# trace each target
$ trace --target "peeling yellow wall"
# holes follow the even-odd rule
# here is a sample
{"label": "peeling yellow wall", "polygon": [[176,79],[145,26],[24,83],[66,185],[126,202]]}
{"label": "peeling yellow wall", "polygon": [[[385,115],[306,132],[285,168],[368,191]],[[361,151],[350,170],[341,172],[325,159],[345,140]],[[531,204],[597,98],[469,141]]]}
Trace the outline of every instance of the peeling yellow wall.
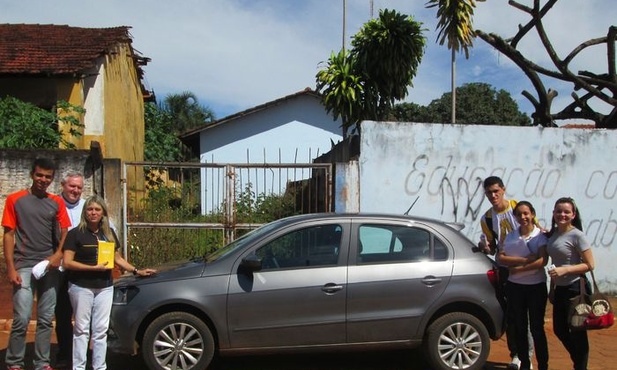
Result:
{"label": "peeling yellow wall", "polygon": [[[96,114],[104,116],[90,117],[91,121],[103,122],[102,130],[89,130],[87,125],[95,123],[84,119],[84,115],[80,115],[81,122],[85,124],[87,128],[79,130],[85,135],[78,138],[68,136],[68,129],[66,124],[62,124],[60,128],[64,133],[66,139],[76,145],[78,149],[89,149],[91,141],[98,141],[101,145],[102,153],[105,158],[118,158],[124,161],[143,161],[145,130],[144,105],[140,81],[128,45],[120,45],[113,52],[105,56],[101,68],[96,71],[98,79],[103,79],[100,94],[90,94],[89,99],[95,98],[101,99],[98,105],[104,107]],[[74,105],[84,107],[86,96],[90,93],[83,91],[92,87],[84,85],[84,78],[74,81],[70,79],[58,79],[57,84],[58,100],[65,100]],[[98,132],[90,135],[89,132]]]}
{"label": "peeling yellow wall", "polygon": [[106,56],[106,65],[104,79],[104,93],[105,115],[104,140],[101,141],[104,156],[108,158],[121,158],[125,161],[143,161],[145,126],[143,95],[133,58],[127,45],[117,47],[114,53]]}
{"label": "peeling yellow wall", "polygon": [[[56,80],[57,100],[63,100],[75,106],[83,107],[84,101],[82,90],[82,84],[80,79],[64,79],[58,78]],[[69,132],[69,125],[65,122],[59,122],[59,129],[63,134],[65,140],[75,145],[77,149],[89,149],[89,141],[84,143],[84,127],[74,127],[82,136],[72,136]],[[83,114],[71,113],[73,115],[78,118],[80,123],[84,124],[84,119]]]}

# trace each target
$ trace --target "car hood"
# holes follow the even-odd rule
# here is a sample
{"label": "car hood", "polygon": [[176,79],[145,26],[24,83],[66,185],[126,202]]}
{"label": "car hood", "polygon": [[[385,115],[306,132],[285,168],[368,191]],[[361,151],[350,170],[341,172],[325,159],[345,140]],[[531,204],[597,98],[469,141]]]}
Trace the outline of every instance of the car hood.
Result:
{"label": "car hood", "polygon": [[120,286],[125,285],[139,285],[170,280],[187,279],[199,277],[201,276],[206,265],[201,258],[198,260],[187,260],[170,262],[156,267],[157,273],[147,277],[141,277],[130,275],[125,275],[115,280],[114,285]]}

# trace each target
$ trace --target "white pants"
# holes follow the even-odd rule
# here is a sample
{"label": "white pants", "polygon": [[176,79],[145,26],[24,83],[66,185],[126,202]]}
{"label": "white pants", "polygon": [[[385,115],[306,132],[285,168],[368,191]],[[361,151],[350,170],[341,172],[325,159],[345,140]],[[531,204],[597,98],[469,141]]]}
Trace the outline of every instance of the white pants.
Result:
{"label": "white pants", "polygon": [[[107,335],[113,298],[113,286],[99,289],[85,288],[69,283],[69,294],[74,313],[73,346],[72,360],[73,362],[73,370],[85,370],[90,337],[92,340],[92,366],[93,370],[106,370]],[[90,327],[93,333],[90,336]]]}

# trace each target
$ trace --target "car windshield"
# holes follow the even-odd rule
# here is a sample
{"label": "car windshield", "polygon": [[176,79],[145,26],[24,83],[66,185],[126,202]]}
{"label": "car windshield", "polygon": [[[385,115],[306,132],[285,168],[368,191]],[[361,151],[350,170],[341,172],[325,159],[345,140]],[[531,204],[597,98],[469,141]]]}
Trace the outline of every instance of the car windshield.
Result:
{"label": "car windshield", "polygon": [[262,235],[266,234],[277,227],[280,222],[278,221],[273,221],[249,232],[241,237],[205,256],[205,262],[210,263],[223,258],[239,248],[249,243],[262,237]]}

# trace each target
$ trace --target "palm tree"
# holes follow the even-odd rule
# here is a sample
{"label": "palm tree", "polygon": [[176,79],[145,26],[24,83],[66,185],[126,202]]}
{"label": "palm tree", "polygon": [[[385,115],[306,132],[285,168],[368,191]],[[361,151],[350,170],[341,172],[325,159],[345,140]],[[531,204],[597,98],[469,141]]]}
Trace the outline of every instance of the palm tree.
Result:
{"label": "palm tree", "polygon": [[214,113],[208,108],[199,104],[195,95],[191,92],[186,91],[180,94],[171,94],[167,95],[162,104],[161,108],[172,116],[174,120],[174,131],[178,133],[182,133],[186,131],[203,125],[214,120],[215,118]]}
{"label": "palm tree", "polygon": [[482,2],[486,0],[428,0],[426,7],[429,8],[438,7],[437,16],[439,20],[437,27],[439,30],[438,36],[439,44],[443,45],[447,39],[447,46],[451,51],[451,80],[452,102],[452,123],[456,122],[456,94],[455,71],[455,64],[456,58],[455,54],[461,50],[465,52],[466,58],[469,58],[469,49],[473,44],[473,39],[475,36],[472,19],[477,2]]}

